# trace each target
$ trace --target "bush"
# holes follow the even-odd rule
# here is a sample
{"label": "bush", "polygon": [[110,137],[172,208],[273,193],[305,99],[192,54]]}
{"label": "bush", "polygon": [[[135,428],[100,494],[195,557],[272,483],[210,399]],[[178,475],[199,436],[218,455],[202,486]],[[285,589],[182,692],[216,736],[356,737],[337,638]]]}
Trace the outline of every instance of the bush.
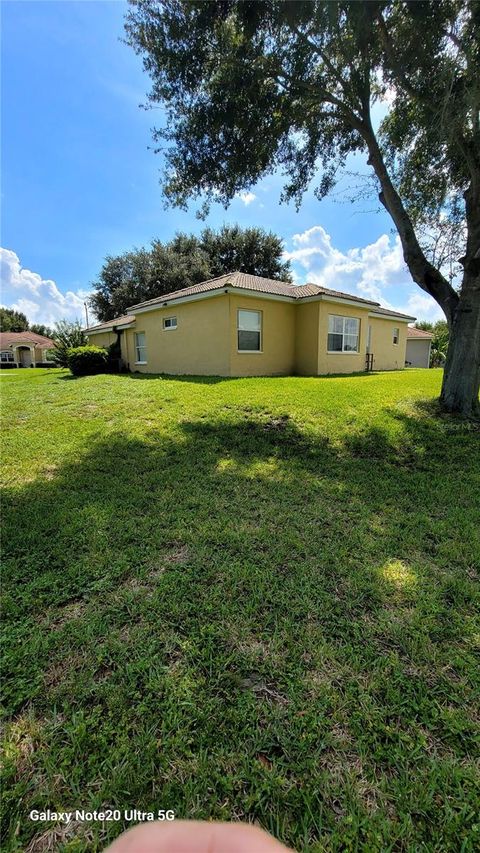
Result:
{"label": "bush", "polygon": [[94,346],[81,346],[70,348],[67,353],[68,365],[73,375],[78,376],[92,375],[107,371],[108,357],[108,353],[106,349]]}
{"label": "bush", "polygon": [[57,367],[69,367],[68,358],[69,349],[83,347],[87,345],[87,339],[79,321],[71,322],[64,320],[57,322],[53,336],[55,347],[52,354],[52,359]]}

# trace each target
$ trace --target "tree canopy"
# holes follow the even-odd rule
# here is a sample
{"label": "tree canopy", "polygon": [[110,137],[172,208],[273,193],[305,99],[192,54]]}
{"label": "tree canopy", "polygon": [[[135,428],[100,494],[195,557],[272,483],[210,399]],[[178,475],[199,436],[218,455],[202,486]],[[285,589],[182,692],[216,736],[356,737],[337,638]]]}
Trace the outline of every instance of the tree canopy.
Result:
{"label": "tree canopy", "polygon": [[0,331],[12,331],[14,332],[29,331],[48,337],[53,337],[53,330],[48,326],[44,324],[30,323],[26,315],[23,313],[10,308],[0,307]]}
{"label": "tree canopy", "polygon": [[0,331],[5,331],[17,332],[26,331],[29,327],[29,323],[25,314],[10,308],[0,307]]}
{"label": "tree canopy", "polygon": [[290,263],[282,260],[283,247],[280,238],[259,228],[242,228],[235,226],[224,226],[217,231],[206,227],[199,236],[178,233],[168,244],[154,239],[150,249],[141,248],[106,258],[97,280],[93,284],[94,292],[90,302],[99,320],[105,321],[121,315],[134,304],[237,270],[284,281],[291,281]]}
{"label": "tree canopy", "polygon": [[[228,204],[237,192],[245,190],[270,171],[281,169],[286,175],[283,198],[299,201],[312,181],[319,200],[332,189],[349,153],[364,151],[377,185],[379,198],[399,233],[406,263],[415,282],[440,304],[452,331],[441,397],[445,408],[470,413],[477,406],[480,377],[480,72],[480,5],[472,0],[333,2],[273,0],[259,2],[179,0],[130,0],[131,8],[126,20],[126,40],[141,56],[152,83],[150,105],[162,104],[167,114],[166,127],[153,131],[156,143],[167,148],[163,188],[169,202],[184,206],[195,196],[206,208],[214,199]],[[442,217],[458,222],[458,256],[463,270],[460,293],[454,288],[432,252],[431,241],[422,239],[424,223],[439,222]],[[379,128],[375,128],[371,108],[381,100],[386,115]]]}
{"label": "tree canopy", "polygon": [[72,322],[65,319],[57,322],[53,334],[55,345],[52,354],[52,359],[57,366],[62,367],[69,367],[68,354],[69,350],[73,348],[82,347],[87,344],[87,339],[83,330],[82,325],[78,320]]}

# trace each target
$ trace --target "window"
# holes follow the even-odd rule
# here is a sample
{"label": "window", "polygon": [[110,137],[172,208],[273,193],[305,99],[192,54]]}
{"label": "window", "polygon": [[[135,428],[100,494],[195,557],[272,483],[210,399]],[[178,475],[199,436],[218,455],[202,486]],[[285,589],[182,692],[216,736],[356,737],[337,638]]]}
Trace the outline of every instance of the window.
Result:
{"label": "window", "polygon": [[262,343],[261,338],[262,316],[262,312],[258,311],[246,310],[238,310],[238,351],[251,352],[260,352]]}
{"label": "window", "polygon": [[135,334],[136,363],[146,363],[147,359],[146,342],[146,337],[144,332],[139,332]]}
{"label": "window", "polygon": [[44,360],[47,362],[53,361],[54,353],[55,355],[55,350],[51,349],[49,350],[45,350],[44,353]]}
{"label": "window", "polygon": [[354,318],[331,315],[329,316],[328,337],[327,348],[329,352],[359,352],[359,337],[360,319]]}
{"label": "window", "polygon": [[177,327],[177,319],[178,318],[174,317],[163,318],[163,328],[164,330],[171,329],[176,329]]}
{"label": "window", "polygon": [[396,345],[398,344],[399,340],[399,328],[397,327],[396,326],[393,330],[393,344]]}
{"label": "window", "polygon": [[14,360],[14,356],[13,351],[2,351],[0,354],[0,361],[4,363],[13,363],[15,359]]}

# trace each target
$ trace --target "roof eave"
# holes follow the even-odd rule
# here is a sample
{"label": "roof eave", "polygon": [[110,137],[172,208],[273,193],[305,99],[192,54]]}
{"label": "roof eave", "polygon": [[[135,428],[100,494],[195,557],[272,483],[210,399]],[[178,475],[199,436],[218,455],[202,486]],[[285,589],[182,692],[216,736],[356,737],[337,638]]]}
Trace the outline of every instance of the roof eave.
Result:
{"label": "roof eave", "polygon": [[373,310],[369,310],[369,317],[374,317],[393,320],[397,320],[401,322],[411,322],[416,320],[416,318],[408,315],[404,315],[399,313],[393,312],[391,314],[382,312],[376,312]]}
{"label": "roof eave", "polygon": [[131,306],[128,310],[137,314],[185,303],[231,293],[238,295],[292,303],[322,301],[344,304],[367,309],[374,307],[376,303],[358,300],[354,298],[336,296],[321,293],[309,296],[296,296],[292,294],[278,294],[226,284],[220,287],[206,291],[199,292],[185,296],[171,297],[167,299],[160,299],[153,303],[141,303],[136,306]]}

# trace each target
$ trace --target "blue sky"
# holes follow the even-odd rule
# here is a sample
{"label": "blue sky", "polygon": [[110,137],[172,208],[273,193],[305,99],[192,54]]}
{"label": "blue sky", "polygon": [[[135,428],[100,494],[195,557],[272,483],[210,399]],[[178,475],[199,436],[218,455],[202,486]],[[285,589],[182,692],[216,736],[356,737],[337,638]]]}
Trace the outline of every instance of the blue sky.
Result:
{"label": "blue sky", "polygon": [[[161,112],[138,109],[150,85],[139,58],[121,40],[126,3],[116,0],[76,0],[20,2],[2,2],[3,145],[2,150],[2,304],[23,309],[32,321],[52,323],[63,317],[81,316],[85,298],[105,256],[150,243],[153,238],[170,239],[177,230],[197,232],[206,224],[216,227],[225,222],[267,227],[281,236],[299,282],[311,281],[378,299],[388,305],[430,320],[441,315],[434,303],[414,285],[404,267],[400,249],[387,214],[378,211],[376,200],[353,203],[329,199],[319,202],[309,191],[300,209],[278,203],[283,180],[280,175],[269,176],[245,196],[234,200],[228,210],[215,205],[205,224],[196,219],[194,206],[187,212],[171,209],[165,210],[159,182],[163,159],[152,152],[150,129],[161,118]],[[365,170],[365,164],[359,159],[352,166]]]}

